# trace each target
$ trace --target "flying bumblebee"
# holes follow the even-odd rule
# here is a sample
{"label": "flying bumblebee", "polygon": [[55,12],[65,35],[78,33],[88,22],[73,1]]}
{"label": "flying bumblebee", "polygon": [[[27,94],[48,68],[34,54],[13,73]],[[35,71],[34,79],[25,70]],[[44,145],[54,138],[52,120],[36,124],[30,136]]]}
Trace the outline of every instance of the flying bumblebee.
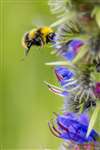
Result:
{"label": "flying bumblebee", "polygon": [[27,55],[28,54],[31,47],[34,46],[38,46],[42,47],[47,44],[50,43],[52,43],[54,41],[55,33],[52,29],[52,28],[44,26],[44,27],[39,28],[37,29],[33,29],[26,33],[25,34],[22,40],[22,45],[25,49],[25,55]]}

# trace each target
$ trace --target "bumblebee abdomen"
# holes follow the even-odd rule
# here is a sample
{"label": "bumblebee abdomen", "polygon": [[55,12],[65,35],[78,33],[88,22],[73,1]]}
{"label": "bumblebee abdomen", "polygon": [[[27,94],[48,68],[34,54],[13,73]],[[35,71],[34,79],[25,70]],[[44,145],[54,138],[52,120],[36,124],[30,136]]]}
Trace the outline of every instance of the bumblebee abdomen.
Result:
{"label": "bumblebee abdomen", "polygon": [[27,33],[29,32],[25,33],[23,38],[22,41],[22,45],[26,50],[27,46],[27,45],[29,41],[29,33]]}

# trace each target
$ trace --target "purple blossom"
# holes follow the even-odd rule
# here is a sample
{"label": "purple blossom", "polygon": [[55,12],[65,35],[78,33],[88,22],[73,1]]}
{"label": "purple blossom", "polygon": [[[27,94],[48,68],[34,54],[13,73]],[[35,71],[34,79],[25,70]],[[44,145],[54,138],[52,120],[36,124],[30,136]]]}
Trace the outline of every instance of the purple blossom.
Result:
{"label": "purple blossom", "polygon": [[82,40],[71,40],[69,41],[63,45],[64,44],[60,45],[59,41],[58,44],[56,41],[56,47],[55,45],[56,49],[56,53],[57,53],[61,56],[62,56],[68,61],[72,61],[78,53],[82,45],[83,47],[84,44]]}
{"label": "purple blossom", "polygon": [[[66,87],[68,83],[71,83],[69,82],[73,79],[74,75],[74,72],[63,66],[59,66],[55,67],[55,70],[54,70],[58,80],[61,85],[61,86],[65,86],[65,88],[60,88],[53,85],[49,83],[45,82],[47,85],[50,91],[51,91],[56,94],[60,96],[66,97],[68,95],[67,88]],[[75,86],[74,84],[73,86]]]}
{"label": "purple blossom", "polygon": [[65,45],[66,49],[67,50],[63,52],[62,55],[64,58],[70,61],[72,61],[78,53],[80,49],[81,46],[83,46],[83,42],[80,40],[75,40],[71,41],[67,46],[67,44]]}
{"label": "purple blossom", "polygon": [[87,115],[85,114],[78,115],[74,113],[70,113],[72,112],[61,115],[57,115],[57,117],[55,121],[51,121],[49,124],[50,129],[53,134],[58,137],[64,140],[68,140],[76,143],[77,144],[83,144],[91,142],[96,142],[96,141],[99,136],[97,132],[93,129],[92,130],[89,136],[87,138],[86,136],[88,128],[89,123],[89,119]]}
{"label": "purple blossom", "polygon": [[97,81],[96,86],[94,90],[94,94],[95,92],[96,97],[100,98],[100,82],[98,82]]}
{"label": "purple blossom", "polygon": [[70,70],[67,68],[63,66],[58,66],[56,67],[55,68],[55,73],[57,77],[59,82],[60,82],[61,86],[63,86],[69,82],[69,80],[70,80],[74,77],[75,73],[71,70]]}

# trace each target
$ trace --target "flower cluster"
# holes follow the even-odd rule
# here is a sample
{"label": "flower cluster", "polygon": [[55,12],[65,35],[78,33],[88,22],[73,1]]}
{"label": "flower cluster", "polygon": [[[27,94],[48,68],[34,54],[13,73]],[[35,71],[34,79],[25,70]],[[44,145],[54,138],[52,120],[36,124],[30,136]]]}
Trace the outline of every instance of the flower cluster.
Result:
{"label": "flower cluster", "polygon": [[88,122],[89,124],[88,120],[89,122],[87,115],[83,114],[79,115],[79,116],[74,113],[65,113],[62,115],[57,115],[56,121],[55,122],[51,121],[49,124],[50,129],[54,135],[55,135],[60,138],[63,138],[65,140],[70,140],[76,143],[77,144],[83,144],[87,142],[96,142],[96,140],[98,137],[99,136],[93,128],[92,131],[91,131],[89,136],[87,138],[86,135],[88,127]]}
{"label": "flower cluster", "polygon": [[[56,118],[51,120],[48,124],[51,132],[57,137],[63,139],[64,143],[62,145],[60,149],[64,149],[65,150],[69,149],[78,150],[100,150],[100,136],[99,131],[95,130],[94,127],[100,108],[100,44],[99,46],[100,40],[100,23],[98,20],[98,14],[100,14],[100,7],[96,5],[100,3],[96,0],[89,1],[87,0],[49,0],[49,5],[52,13],[58,15],[59,20],[54,24],[57,25],[57,30],[54,39],[53,45],[53,49],[52,53],[57,55],[61,57],[65,61],[51,63],[51,65],[54,65],[54,72],[57,78],[60,88],[45,81],[50,91],[64,98],[64,103],[63,108],[61,114],[55,113]],[[91,114],[92,110],[94,111],[92,117]],[[70,18],[69,16],[70,13]]]}

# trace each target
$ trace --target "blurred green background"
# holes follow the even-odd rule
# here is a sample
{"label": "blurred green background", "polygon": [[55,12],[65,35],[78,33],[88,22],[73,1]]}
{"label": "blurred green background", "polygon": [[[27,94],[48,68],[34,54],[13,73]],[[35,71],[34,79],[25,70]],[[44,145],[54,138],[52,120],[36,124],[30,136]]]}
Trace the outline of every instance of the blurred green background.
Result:
{"label": "blurred green background", "polygon": [[44,80],[48,81],[54,84],[56,80],[52,68],[44,65],[45,61],[46,62],[57,60],[55,56],[50,55],[51,48],[47,45],[44,49],[33,47],[32,48],[29,55],[25,59],[24,61],[21,61],[24,55],[24,50],[21,46],[21,41],[23,34],[33,28],[34,28],[34,25],[49,25],[55,21],[55,17],[51,14],[47,4],[48,0],[0,0],[0,19],[1,17],[0,26],[0,45],[1,43],[0,60],[1,64],[0,71],[1,69],[0,78],[0,88],[1,86],[0,95],[0,126],[1,130],[0,137],[0,141],[1,149],[34,149],[38,148],[41,149],[48,148],[52,148],[57,149],[60,142],[60,140],[53,136],[50,132],[48,128],[48,122],[52,116],[52,112],[59,111],[62,103],[61,99],[57,96],[53,95],[43,83]]}

